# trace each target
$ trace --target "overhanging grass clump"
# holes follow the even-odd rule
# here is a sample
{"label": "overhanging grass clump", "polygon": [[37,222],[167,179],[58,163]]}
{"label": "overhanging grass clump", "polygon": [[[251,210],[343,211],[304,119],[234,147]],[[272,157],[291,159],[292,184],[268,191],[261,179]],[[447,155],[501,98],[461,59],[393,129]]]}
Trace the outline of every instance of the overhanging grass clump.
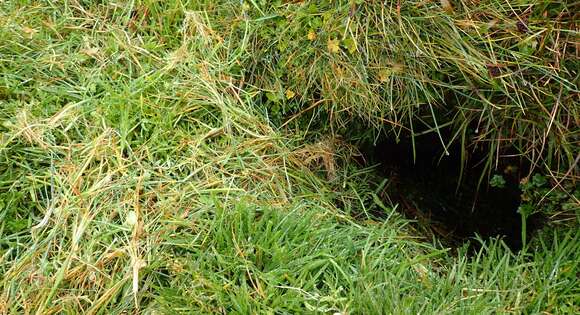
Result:
{"label": "overhanging grass clump", "polygon": [[[209,33],[247,52],[239,68],[239,84],[258,93],[256,98],[267,105],[272,118],[291,121],[298,116],[314,113],[318,121],[325,120],[324,126],[339,130],[357,118],[362,118],[375,129],[374,138],[385,129],[396,137],[429,131],[439,133],[441,145],[445,148],[458,141],[469,151],[482,146],[487,152],[487,168],[489,174],[509,149],[516,148],[516,153],[532,163],[533,170],[552,171],[553,178],[574,180],[575,176],[566,172],[577,168],[578,144],[578,89],[577,4],[565,1],[522,1],[515,3],[504,1],[441,2],[437,1],[326,1],[272,2],[268,5],[250,2],[241,6],[229,1],[221,1],[208,11],[208,18],[213,22]],[[444,135],[439,130],[444,127],[451,127],[451,132]]]}
{"label": "overhanging grass clump", "polygon": [[[459,167],[483,163],[481,182],[485,184],[506,166],[504,160],[519,157],[526,169],[520,178],[526,186],[536,172],[550,178],[550,186],[565,192],[577,181],[579,146],[578,80],[577,5],[565,1],[539,2],[472,1],[465,3],[426,1],[383,2],[341,1],[248,3],[241,5],[226,0],[211,6],[202,6],[207,14],[208,26],[203,33],[215,41],[224,41],[240,52],[240,61],[230,73],[239,85],[251,92],[256,103],[266,106],[270,118],[279,125],[293,126],[295,130],[324,129],[347,134],[355,138],[367,137],[373,143],[380,137],[414,137],[427,133],[435,133],[445,155],[455,143],[462,147]],[[539,198],[532,203],[534,208],[553,208],[544,202],[547,198]],[[576,205],[580,202],[574,192],[567,195]],[[544,211],[552,215],[562,212],[557,206],[555,211]],[[476,160],[480,155],[474,152],[486,152],[482,160]]]}
{"label": "overhanging grass clump", "polygon": [[[347,5],[332,1],[310,9],[310,3],[263,5],[255,1],[239,5],[239,1],[94,3],[74,2],[3,3],[0,8],[0,137],[0,313],[123,313],[127,312],[174,313],[330,313],[454,313],[525,312],[577,313],[579,241],[576,228],[546,231],[520,253],[514,254],[500,241],[486,241],[480,253],[468,257],[465,248],[453,253],[422,237],[395,210],[382,204],[370,173],[347,163],[345,146],[329,135],[318,142],[304,143],[304,135],[275,130],[268,116],[260,111],[264,105],[292,103],[297,114],[314,104],[335,107],[328,118],[347,117],[347,90],[332,96],[321,87],[322,67],[307,76],[315,80],[303,86],[284,87],[282,99],[262,82],[283,82],[271,75],[266,62],[257,63],[257,47],[267,53],[280,39],[263,37],[264,26],[278,20],[277,10],[327,10],[345,15]],[[308,29],[305,35],[309,44],[319,39],[317,51],[347,67],[364,59],[347,59],[343,41],[329,43],[316,31],[314,41]],[[373,108],[382,97],[365,87],[360,99]],[[352,4],[354,17],[361,7]],[[401,15],[411,9],[401,6]],[[379,212],[383,220],[372,219]]]}

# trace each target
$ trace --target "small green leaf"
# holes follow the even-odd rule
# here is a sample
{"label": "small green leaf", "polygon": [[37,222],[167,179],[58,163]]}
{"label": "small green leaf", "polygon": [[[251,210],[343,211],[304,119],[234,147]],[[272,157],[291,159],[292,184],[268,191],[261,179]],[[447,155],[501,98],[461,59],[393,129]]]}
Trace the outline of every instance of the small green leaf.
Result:
{"label": "small green leaf", "polygon": [[497,174],[493,176],[490,181],[490,184],[492,187],[503,188],[505,187],[506,182],[502,175],[497,175]]}
{"label": "small green leaf", "polygon": [[542,175],[538,174],[535,174],[532,179],[532,181],[533,185],[537,187],[541,187],[545,185],[547,183],[547,179]]}
{"label": "small green leaf", "polygon": [[348,38],[344,40],[343,39],[342,43],[347,49],[348,50],[350,54],[352,54],[357,51],[357,45],[353,38]]}
{"label": "small green leaf", "polygon": [[279,101],[279,97],[275,94],[277,93],[270,92],[268,92],[266,93],[266,97],[267,97],[269,101],[276,103]]}

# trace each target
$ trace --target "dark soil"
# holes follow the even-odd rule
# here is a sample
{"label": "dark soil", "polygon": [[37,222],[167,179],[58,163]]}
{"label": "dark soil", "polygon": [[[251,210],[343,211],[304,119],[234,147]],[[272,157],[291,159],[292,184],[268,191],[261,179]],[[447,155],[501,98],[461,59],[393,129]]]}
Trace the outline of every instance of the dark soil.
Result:
{"label": "dark soil", "polygon": [[[413,153],[411,139],[402,139],[398,143],[392,139],[385,139],[374,145],[362,146],[368,163],[380,164],[380,170],[389,181],[383,194],[391,204],[398,204],[401,211],[407,216],[426,226],[447,245],[458,246],[477,235],[483,238],[502,237],[505,243],[513,250],[521,249],[522,220],[518,210],[521,192],[519,188],[519,181],[528,169],[519,159],[503,159],[500,165],[490,173],[482,175],[485,169],[484,152],[472,152],[465,155],[467,159],[461,178],[461,149],[459,145],[448,149],[448,155],[444,154],[444,149],[436,133],[415,138],[415,160]],[[501,175],[505,180],[503,187],[491,187],[488,174]],[[528,234],[537,228],[542,220],[536,217],[528,218],[527,230]]]}

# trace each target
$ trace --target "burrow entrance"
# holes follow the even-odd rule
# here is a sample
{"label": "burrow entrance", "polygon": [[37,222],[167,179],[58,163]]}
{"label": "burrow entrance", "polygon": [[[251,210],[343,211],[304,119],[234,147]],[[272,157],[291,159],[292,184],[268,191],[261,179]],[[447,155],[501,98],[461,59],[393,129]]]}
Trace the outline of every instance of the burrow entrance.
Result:
{"label": "burrow entrance", "polygon": [[[528,173],[529,167],[518,158],[503,157],[499,165],[482,177],[484,173],[487,154],[484,150],[463,150],[458,142],[445,150],[437,133],[430,133],[413,138],[404,137],[397,140],[391,137],[385,137],[373,143],[363,143],[360,147],[368,165],[379,165],[379,174],[388,180],[381,194],[392,205],[398,204],[400,212],[426,226],[445,244],[451,246],[459,246],[477,235],[483,238],[501,237],[512,250],[519,250],[522,246],[522,218],[518,212],[521,192],[519,188],[519,180]],[[526,231],[529,235],[540,226],[541,218],[531,216],[526,221]],[[490,186],[490,175],[495,175],[500,182]]]}

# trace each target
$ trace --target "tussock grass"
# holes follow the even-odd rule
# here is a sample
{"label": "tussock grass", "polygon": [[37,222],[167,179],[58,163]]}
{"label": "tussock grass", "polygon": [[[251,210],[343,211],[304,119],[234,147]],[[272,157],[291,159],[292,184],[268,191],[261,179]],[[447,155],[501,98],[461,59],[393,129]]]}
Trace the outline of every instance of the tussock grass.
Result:
{"label": "tussock grass", "polygon": [[[11,2],[0,4],[0,241],[0,314],[105,313],[401,313],[578,312],[578,255],[580,244],[576,230],[547,231],[520,254],[513,254],[499,241],[489,241],[479,254],[469,258],[464,248],[455,254],[417,237],[407,221],[377,198],[371,172],[346,164],[350,151],[329,135],[320,142],[304,143],[304,136],[273,129],[259,97],[267,77],[262,63],[242,70],[257,56],[255,47],[266,44],[256,35],[262,23],[273,20],[268,9],[253,1],[239,7],[238,2],[128,2],[99,4],[85,1],[46,2]],[[380,97],[361,87],[361,95],[332,96],[332,106],[343,106],[348,99],[376,107]],[[383,212],[385,220],[353,219],[351,214]],[[302,98],[314,88],[308,86],[290,88]],[[237,8],[224,16],[221,25],[215,13]],[[398,97],[405,98],[425,92],[422,88]],[[310,73],[307,77],[319,81],[321,74]],[[263,11],[263,16],[253,18],[254,10]]]}
{"label": "tussock grass", "polygon": [[448,148],[453,142],[461,142],[467,152],[482,146],[488,153],[488,171],[492,171],[512,148],[539,171],[552,170],[555,178],[562,179],[567,170],[576,170],[578,151],[578,48],[577,3],[564,1],[521,1],[517,3],[492,0],[451,2],[427,1],[323,1],[273,2],[269,4],[238,6],[229,1],[222,1],[210,11],[218,33],[235,43],[239,41],[248,52],[243,73],[245,82],[267,97],[265,103],[276,116],[300,116],[314,112],[333,129],[350,128],[353,118],[362,118],[371,126],[375,136],[383,130],[396,136],[407,135],[414,136],[427,131],[439,133],[442,147]]}

